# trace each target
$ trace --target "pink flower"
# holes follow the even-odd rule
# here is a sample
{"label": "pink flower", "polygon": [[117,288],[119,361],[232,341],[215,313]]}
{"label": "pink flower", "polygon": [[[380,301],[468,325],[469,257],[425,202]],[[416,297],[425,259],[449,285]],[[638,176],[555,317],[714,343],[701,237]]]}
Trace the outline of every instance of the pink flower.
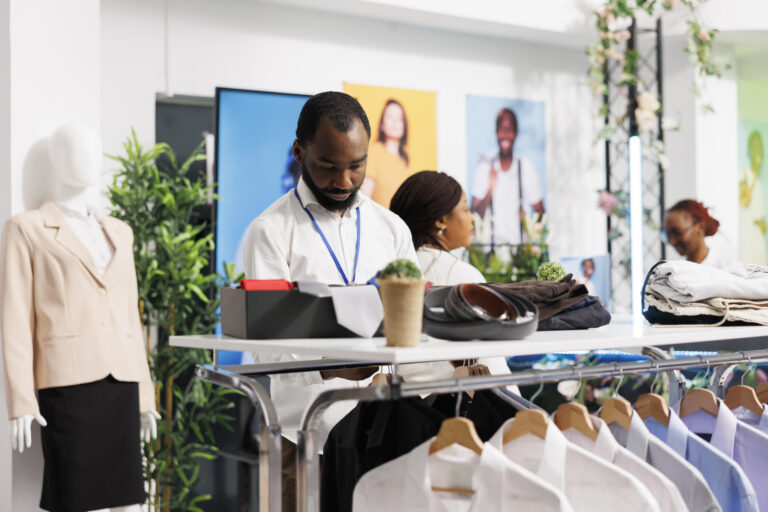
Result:
{"label": "pink flower", "polygon": [[698,38],[703,42],[707,42],[711,40],[710,34],[709,33],[705,31],[701,31],[698,35]]}
{"label": "pink flower", "polygon": [[626,42],[627,41],[631,38],[631,34],[629,30],[625,29],[618,31],[615,35],[616,40],[620,43]]}
{"label": "pink flower", "polygon": [[618,199],[612,194],[606,190],[602,190],[599,194],[598,201],[598,207],[603,210],[606,215],[610,215],[614,209],[619,203]]}

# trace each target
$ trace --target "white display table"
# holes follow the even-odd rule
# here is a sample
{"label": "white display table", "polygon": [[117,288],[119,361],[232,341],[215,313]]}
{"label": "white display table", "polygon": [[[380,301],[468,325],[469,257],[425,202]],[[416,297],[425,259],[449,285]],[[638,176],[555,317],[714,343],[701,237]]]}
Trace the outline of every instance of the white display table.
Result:
{"label": "white display table", "polygon": [[643,321],[634,324],[629,317],[616,315],[610,324],[599,328],[583,330],[537,332],[525,339],[509,341],[455,342],[442,340],[425,336],[420,346],[415,348],[387,347],[384,338],[271,339],[267,340],[248,340],[219,335],[189,336],[172,336],[169,343],[173,346],[182,347],[284,354],[337,358],[352,361],[376,361],[386,364],[396,364],[433,361],[456,360],[497,356],[513,356],[572,351],[610,349],[630,349],[645,346],[672,345],[676,347],[694,343],[764,338],[768,349],[768,326],[674,327],[652,326]]}

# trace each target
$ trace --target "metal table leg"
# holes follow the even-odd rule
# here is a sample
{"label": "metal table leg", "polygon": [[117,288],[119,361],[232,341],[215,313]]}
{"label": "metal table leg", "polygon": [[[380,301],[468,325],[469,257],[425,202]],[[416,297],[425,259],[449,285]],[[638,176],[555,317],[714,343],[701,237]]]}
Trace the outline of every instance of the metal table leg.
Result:
{"label": "metal table leg", "polygon": [[258,416],[260,426],[259,439],[259,510],[273,512],[281,512],[281,472],[282,468],[281,453],[281,429],[274,406],[267,391],[254,379],[207,365],[198,365],[195,370],[195,377],[215,384],[242,392],[252,403]]}
{"label": "metal table leg", "polygon": [[326,391],[321,393],[309,406],[303,413],[300,429],[298,433],[297,456],[297,512],[319,512],[320,506],[318,499],[320,482],[319,467],[319,452],[320,446],[316,446],[316,430],[317,422],[325,409],[333,403],[346,400],[365,401],[374,401],[397,398],[397,384],[388,386],[373,386],[365,388],[352,388]]}

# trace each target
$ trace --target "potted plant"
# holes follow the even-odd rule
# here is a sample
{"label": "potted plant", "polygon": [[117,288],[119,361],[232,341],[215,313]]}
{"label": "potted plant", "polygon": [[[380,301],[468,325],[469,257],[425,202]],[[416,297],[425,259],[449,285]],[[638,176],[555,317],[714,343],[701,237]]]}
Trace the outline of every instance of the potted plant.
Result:
{"label": "potted plant", "polygon": [[384,312],[384,331],[388,346],[394,346],[413,347],[418,346],[422,327],[424,288],[425,283],[422,279],[421,271],[412,261],[405,259],[391,261],[380,273],[377,280],[381,294]]}

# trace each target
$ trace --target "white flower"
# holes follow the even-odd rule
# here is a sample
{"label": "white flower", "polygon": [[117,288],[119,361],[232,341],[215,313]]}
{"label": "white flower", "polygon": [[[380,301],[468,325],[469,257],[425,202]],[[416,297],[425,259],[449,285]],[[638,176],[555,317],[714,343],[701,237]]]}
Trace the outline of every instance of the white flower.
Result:
{"label": "white flower", "polygon": [[657,116],[653,111],[643,110],[639,108],[635,110],[635,116],[639,131],[642,132],[646,132],[650,131],[655,128],[657,121]]}
{"label": "white flower", "polygon": [[662,154],[664,153],[658,155],[658,159],[659,165],[663,168],[661,169],[667,170],[669,167],[670,163],[669,159],[666,154]]}
{"label": "white flower", "polygon": [[647,111],[654,112],[658,111],[661,106],[656,96],[648,91],[643,91],[637,96],[638,109]]}
{"label": "white flower", "polygon": [[662,116],[662,129],[666,131],[674,131],[680,129],[680,119],[668,116]]}
{"label": "white flower", "polygon": [[615,37],[618,42],[621,43],[628,41],[631,37],[631,33],[628,29],[624,29],[615,33]]}
{"label": "white flower", "polygon": [[580,381],[576,380],[566,380],[558,383],[557,388],[558,392],[563,396],[569,400],[573,399],[578,391],[580,387]]}

